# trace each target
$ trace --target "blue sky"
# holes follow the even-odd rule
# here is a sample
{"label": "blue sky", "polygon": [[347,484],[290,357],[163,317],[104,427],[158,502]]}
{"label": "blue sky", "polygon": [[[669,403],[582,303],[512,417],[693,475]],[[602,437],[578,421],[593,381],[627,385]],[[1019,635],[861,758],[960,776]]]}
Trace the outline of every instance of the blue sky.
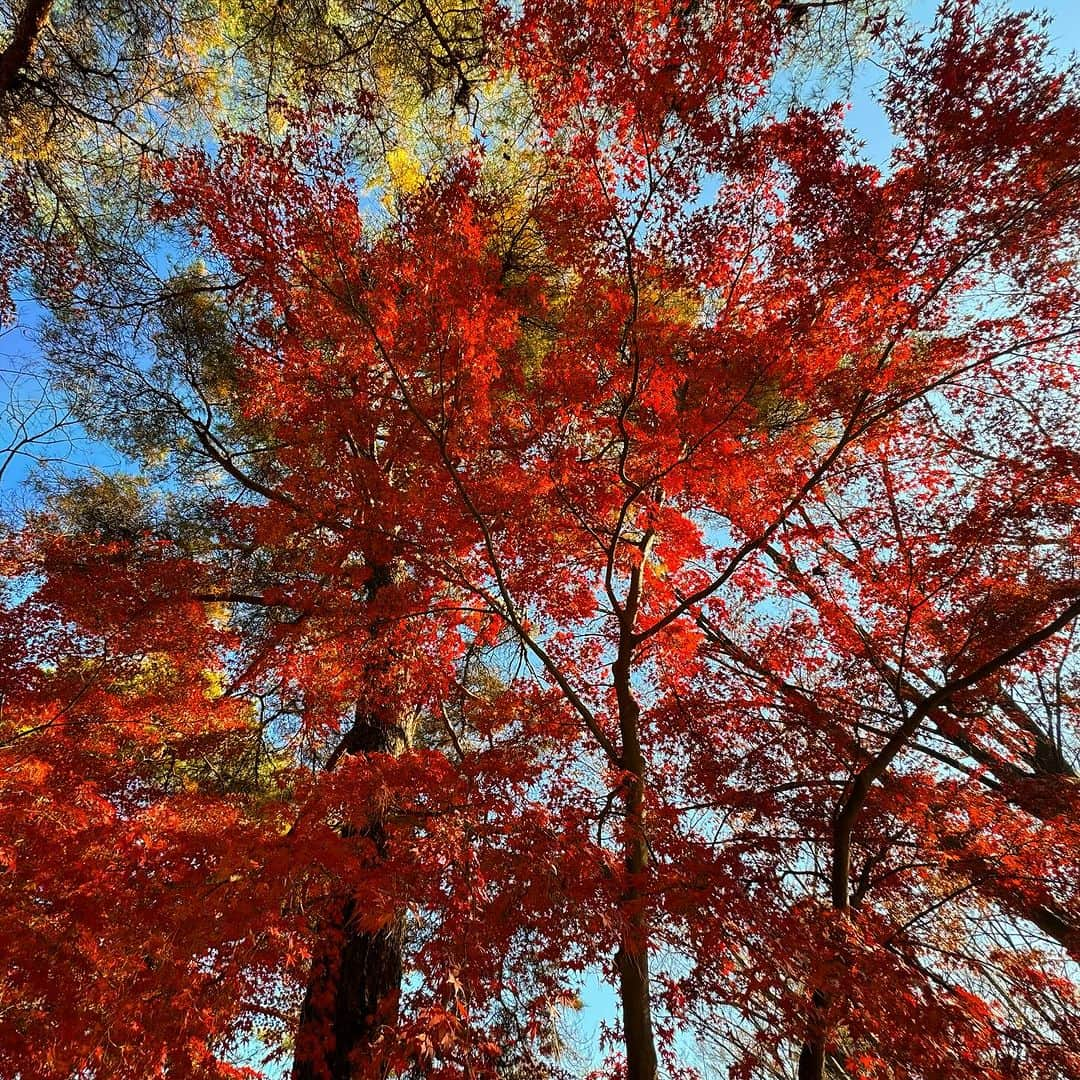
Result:
{"label": "blue sky", "polygon": [[[873,100],[873,90],[882,81],[883,71],[868,63],[861,68],[850,99],[851,108],[847,121],[865,142],[867,156],[876,161],[884,160],[888,155],[890,144],[888,128],[880,109]],[[986,10],[993,10],[997,5],[1006,10],[1044,12],[1052,17],[1051,40],[1057,53],[1063,56],[1073,51],[1080,51],[1080,0],[1050,0],[1026,3],[1019,0],[984,0],[982,7]],[[912,23],[927,25],[932,22],[938,4],[929,0],[915,0],[907,5],[898,3],[897,7],[906,10]]]}

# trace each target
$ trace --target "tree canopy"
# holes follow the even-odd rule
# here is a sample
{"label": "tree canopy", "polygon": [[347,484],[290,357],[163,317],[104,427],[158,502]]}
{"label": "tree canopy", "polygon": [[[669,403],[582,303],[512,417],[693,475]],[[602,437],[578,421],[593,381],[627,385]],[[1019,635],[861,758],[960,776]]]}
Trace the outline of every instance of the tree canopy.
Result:
{"label": "tree canopy", "polygon": [[[878,4],[629,0],[135,7],[29,2],[12,10],[1,60],[0,280],[31,291],[45,316],[42,368],[51,415],[83,433],[84,461],[42,462],[33,499],[0,535],[7,595],[0,617],[0,1073],[22,1080],[509,1078],[969,1080],[1080,1078],[1080,758],[1076,632],[1080,609],[1080,410],[1077,406],[1080,72],[1052,51],[1039,18],[947,0],[927,27]],[[892,149],[872,162],[825,67],[842,53],[873,58]],[[594,1046],[573,1031],[600,982],[616,1004]]]}

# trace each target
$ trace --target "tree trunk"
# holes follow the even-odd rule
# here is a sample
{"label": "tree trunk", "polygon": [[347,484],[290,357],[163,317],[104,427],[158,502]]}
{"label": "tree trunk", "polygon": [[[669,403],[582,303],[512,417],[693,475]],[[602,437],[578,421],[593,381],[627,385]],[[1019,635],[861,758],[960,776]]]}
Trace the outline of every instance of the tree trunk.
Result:
{"label": "tree trunk", "polygon": [[354,908],[351,899],[343,906],[337,926],[326,928],[313,962],[301,1011],[292,1076],[293,1080],[357,1080],[361,1077],[387,1076],[388,1068],[380,1063],[372,1046],[384,1025],[396,1023],[402,968],[404,917],[398,913],[387,926],[373,933],[354,930]]}
{"label": "tree trunk", "polygon": [[20,72],[27,66],[50,15],[52,7],[52,0],[28,0],[15,22],[10,41],[0,54],[0,100],[15,87]]}
{"label": "tree trunk", "polygon": [[[396,1023],[402,975],[405,911],[396,912],[386,925],[373,932],[356,928],[363,913],[357,910],[352,896],[346,896],[323,926],[315,948],[297,1030],[292,1080],[370,1080],[387,1076],[388,1065],[374,1045],[385,1026]],[[376,715],[358,703],[352,725],[326,763],[331,770],[344,755],[379,753],[398,756],[411,746],[412,724],[402,715]],[[385,821],[375,816],[358,829],[345,828],[342,833],[371,840],[379,858],[387,856]],[[376,566],[368,587],[368,599],[395,579],[392,567]],[[385,673],[371,672],[370,679],[388,678]]]}
{"label": "tree trunk", "polygon": [[633,629],[641,591],[641,567],[648,557],[652,539],[651,531],[643,541],[641,561],[632,573],[625,606],[621,616],[619,648],[612,670],[618,706],[621,745],[621,764],[627,775],[626,782],[624,840],[624,859],[628,882],[622,901],[624,920],[623,939],[614,959],[619,979],[628,1080],[656,1080],[658,1070],[650,1003],[649,944],[650,940],[649,898],[643,886],[650,859],[647,831],[645,792],[646,764],[640,740],[640,707],[633,691],[631,674],[635,644]]}
{"label": "tree trunk", "polygon": [[798,1064],[798,1080],[824,1080],[826,1055],[825,1050],[824,1011],[827,1005],[827,999],[822,991],[815,990],[812,1000],[812,1013],[807,1040],[802,1046]]}
{"label": "tree trunk", "polygon": [[[1058,818],[1069,819],[1075,805],[1076,793],[1080,788],[1080,778],[1059,747],[1032,721],[1025,717],[1019,707],[1011,702],[1012,708],[1007,710],[1035,739],[1029,763],[1033,771],[1029,773],[987,755],[980,755],[978,759],[998,781],[1006,799],[1025,813],[1052,826]],[[975,857],[972,877],[979,892],[1001,905],[1012,914],[1028,921],[1066,950],[1073,959],[1080,959],[1080,921],[1065,899],[1053,896],[1046,904],[1033,903],[1021,883],[980,857]],[[942,733],[962,750],[970,750],[970,744],[955,735]]]}
{"label": "tree trunk", "polygon": [[[292,1080],[366,1080],[387,1075],[387,1068],[378,1061],[373,1046],[384,1026],[396,1022],[402,972],[402,958],[405,920],[403,912],[396,913],[387,925],[374,932],[357,930],[358,910],[349,896],[322,929],[312,962],[297,1031]],[[399,723],[375,721],[360,711],[332,761],[347,753],[378,753],[399,754],[409,745],[407,729]],[[352,834],[370,839],[381,857],[387,853],[384,824],[376,818]]]}
{"label": "tree trunk", "polygon": [[[643,892],[632,883],[623,897],[627,918],[626,936],[614,958],[619,978],[628,1080],[655,1080],[658,1068],[650,1006],[649,941],[648,917]],[[632,785],[626,801],[627,833],[625,860],[632,882],[648,868],[648,849],[644,834],[643,792],[641,780],[637,780]]]}

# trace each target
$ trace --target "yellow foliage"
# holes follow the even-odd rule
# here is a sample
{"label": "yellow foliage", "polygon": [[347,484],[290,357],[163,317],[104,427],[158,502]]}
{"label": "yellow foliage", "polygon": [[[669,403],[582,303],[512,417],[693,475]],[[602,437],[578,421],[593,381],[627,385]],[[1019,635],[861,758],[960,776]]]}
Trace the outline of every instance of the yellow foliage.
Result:
{"label": "yellow foliage", "polygon": [[390,176],[391,185],[396,192],[406,195],[414,194],[424,184],[425,176],[421,162],[413,150],[403,145],[397,145],[386,154],[386,161]]}
{"label": "yellow foliage", "polygon": [[114,684],[115,690],[130,697],[135,697],[166,689],[173,683],[176,677],[176,671],[170,657],[159,653],[151,653],[141,660],[138,672],[131,677]]}
{"label": "yellow foliage", "polygon": [[341,0],[327,0],[325,15],[326,25],[332,27],[343,27],[348,26],[351,20],[348,12]]}
{"label": "yellow foliage", "polygon": [[213,701],[223,696],[226,686],[225,676],[222,672],[206,669],[201,673],[206,684],[203,692],[207,700]]}
{"label": "yellow foliage", "polygon": [[228,626],[230,622],[230,609],[225,603],[209,603],[205,605],[205,612],[208,619],[213,625],[219,628],[224,628]]}
{"label": "yellow foliage", "polygon": [[0,119],[0,143],[6,156],[13,161],[46,161],[50,157],[52,145],[49,129],[49,113],[44,109],[31,106],[23,106],[8,116]]}

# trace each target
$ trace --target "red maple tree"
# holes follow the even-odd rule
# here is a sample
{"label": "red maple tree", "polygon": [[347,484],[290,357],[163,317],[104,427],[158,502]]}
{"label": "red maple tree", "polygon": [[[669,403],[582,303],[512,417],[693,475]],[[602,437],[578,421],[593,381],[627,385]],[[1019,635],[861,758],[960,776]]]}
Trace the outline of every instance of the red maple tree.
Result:
{"label": "red maple tree", "polygon": [[896,139],[887,169],[862,162],[839,108],[765,108],[790,16],[783,5],[537,2],[491,15],[492,54],[530,96],[537,128],[527,195],[500,183],[498,143],[482,137],[377,221],[333,138],[301,118],[273,145],[243,135],[165,164],[162,216],[190,231],[229,286],[220,308],[188,295],[165,321],[160,365],[106,377],[127,425],[156,416],[177,459],[217,470],[205,497],[167,490],[160,505],[102,518],[100,490],[41,515],[9,543],[9,572],[26,594],[5,613],[3,817],[10,1008],[0,1059],[18,1077],[236,1075],[223,1061],[265,1016],[295,1028],[294,1077],[557,1075],[549,1014],[574,1002],[584,970],[602,970],[616,988],[621,1018],[612,1070],[632,1080],[694,1075],[681,1060],[688,1031],[709,1039],[737,1076],[991,1078],[1080,1076],[1077,993],[1065,959],[1080,950],[1073,626],[1080,612],[1076,514],[1080,460],[1074,382],[1080,107],[1074,71],[1052,71],[1039,33],[1021,16],[985,20],[966,2],[946,6],[932,33],[894,44],[882,100]]}

